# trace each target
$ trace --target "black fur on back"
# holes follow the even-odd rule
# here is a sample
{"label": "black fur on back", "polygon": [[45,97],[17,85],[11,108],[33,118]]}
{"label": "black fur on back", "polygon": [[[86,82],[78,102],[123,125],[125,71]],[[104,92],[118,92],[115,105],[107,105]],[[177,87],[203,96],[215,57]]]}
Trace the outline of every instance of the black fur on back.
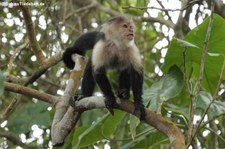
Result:
{"label": "black fur on back", "polygon": [[68,67],[69,69],[73,69],[75,64],[75,63],[72,59],[72,55],[76,53],[76,54],[80,54],[80,55],[84,56],[87,50],[93,49],[94,46],[97,41],[103,38],[104,38],[104,34],[100,32],[96,31],[94,32],[89,32],[82,35],[77,39],[72,47],[68,47],[63,54],[63,61],[67,68]]}

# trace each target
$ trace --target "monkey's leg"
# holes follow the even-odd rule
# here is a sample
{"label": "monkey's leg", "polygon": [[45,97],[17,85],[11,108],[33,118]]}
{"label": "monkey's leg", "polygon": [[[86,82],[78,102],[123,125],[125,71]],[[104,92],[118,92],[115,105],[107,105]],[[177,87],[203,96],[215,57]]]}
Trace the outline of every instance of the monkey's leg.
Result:
{"label": "monkey's leg", "polygon": [[130,72],[127,68],[126,70],[124,70],[120,73],[119,82],[119,89],[116,94],[119,98],[124,99],[128,99],[129,101],[130,95],[130,83],[131,79],[130,76]]}
{"label": "monkey's leg", "polygon": [[112,115],[114,115],[113,106],[114,108],[117,104],[116,105],[116,100],[114,94],[113,94],[111,86],[109,81],[106,75],[106,73],[104,69],[100,69],[102,70],[99,70],[94,73],[94,77],[98,85],[106,98],[105,103],[106,107]]}
{"label": "monkey's leg", "polygon": [[92,71],[92,67],[91,58],[90,58],[86,66],[83,77],[82,83],[81,85],[82,95],[86,97],[92,96],[93,92],[94,92],[95,84],[96,83],[94,79],[94,77]]}
{"label": "monkey's leg", "polygon": [[134,98],[134,102],[135,110],[141,111],[140,112],[140,120],[144,120],[145,118],[145,108],[143,103],[142,96],[143,80],[143,72],[139,72],[134,69],[131,69],[131,77],[132,89]]}
{"label": "monkey's leg", "polygon": [[72,107],[75,107],[75,102],[81,100],[83,98],[91,96],[93,94],[95,86],[95,81],[92,73],[92,69],[91,60],[89,60],[86,66],[83,77],[82,83],[81,85],[82,95],[75,95],[70,98],[69,103]]}

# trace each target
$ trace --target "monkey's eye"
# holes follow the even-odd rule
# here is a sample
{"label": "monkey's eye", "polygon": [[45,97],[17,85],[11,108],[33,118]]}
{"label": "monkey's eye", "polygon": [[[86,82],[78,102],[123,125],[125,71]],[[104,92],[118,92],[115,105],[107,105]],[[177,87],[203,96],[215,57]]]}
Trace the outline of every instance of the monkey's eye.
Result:
{"label": "monkey's eye", "polygon": [[126,24],[123,25],[124,28],[128,28],[128,25]]}

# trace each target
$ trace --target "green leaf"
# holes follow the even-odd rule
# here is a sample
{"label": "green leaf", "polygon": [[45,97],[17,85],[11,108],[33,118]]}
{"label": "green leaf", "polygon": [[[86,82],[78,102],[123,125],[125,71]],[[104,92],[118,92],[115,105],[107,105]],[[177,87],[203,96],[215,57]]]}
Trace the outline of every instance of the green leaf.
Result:
{"label": "green leaf", "polygon": [[77,149],[83,147],[91,145],[95,143],[99,140],[103,139],[102,130],[102,123],[109,115],[109,113],[107,113],[107,114],[97,121],[91,125],[85,126],[80,127],[75,131],[73,140],[73,145],[76,145],[72,148],[74,149]]}
{"label": "green leaf", "polygon": [[[209,120],[211,120],[223,114],[225,114],[225,102],[218,101],[214,101],[211,105],[209,109],[207,115],[208,113]],[[197,108],[202,109],[204,112],[205,110],[208,106],[212,100],[213,99],[210,93],[209,92],[201,91],[197,96]]]}
{"label": "green leaf", "polygon": [[89,125],[87,126],[82,126],[76,129],[76,131],[73,137],[73,145],[76,145],[72,147],[74,148],[72,149],[77,149],[83,147],[84,147],[95,144],[98,141],[104,139],[102,135],[101,134],[101,127],[102,127],[101,125],[97,125],[94,127],[91,126],[93,125]]}
{"label": "green leaf", "polygon": [[153,148],[155,149],[164,148],[161,146],[165,145],[167,147],[163,147],[165,148],[169,148],[169,141],[167,137],[160,132],[158,131],[154,131],[150,133],[144,138],[145,139],[139,141],[138,143],[137,141],[137,144],[130,148],[133,149],[138,149]]}
{"label": "green leaf", "polygon": [[180,92],[183,86],[183,75],[182,73],[177,66],[173,66],[169,71],[169,73],[164,76],[160,81],[152,85],[150,89],[149,89],[144,92],[144,96],[150,98],[150,109],[155,110],[159,107],[162,102],[174,97],[178,95]]}
{"label": "green leaf", "polygon": [[[213,17],[213,21],[210,38],[208,44],[208,46],[207,51],[211,53],[218,53],[224,55],[225,55],[225,48],[224,50],[225,42],[224,44],[225,38],[225,27],[224,29],[225,24],[225,20],[220,16],[216,14],[214,14]],[[205,37],[208,29],[208,25],[210,20],[209,16],[204,22],[195,28],[190,32],[189,32],[185,38],[185,40],[201,48],[205,47],[204,46]]]}
{"label": "green leaf", "polygon": [[135,140],[129,142],[120,147],[120,149],[137,149],[154,148],[161,148],[159,147],[163,144],[166,144],[168,149],[169,140],[168,142],[168,140],[165,135],[164,135],[158,131],[157,131],[153,128],[148,128],[148,130],[138,137],[135,138]]}
{"label": "green leaf", "polygon": [[188,47],[190,47],[199,48],[199,47],[187,41],[180,39],[176,39],[178,43],[181,43],[181,46]]}
{"label": "green leaf", "polygon": [[31,126],[35,124],[47,127],[51,126],[50,125],[50,118],[49,111],[47,111],[47,109],[50,105],[50,104],[40,101],[36,102],[38,103],[28,103],[19,108],[18,110],[11,115],[8,121],[7,127],[13,132],[17,133],[18,134],[22,133],[26,133],[30,131]]}
{"label": "green leaf", "polygon": [[147,136],[150,134],[154,133],[156,130],[153,128],[147,128],[146,132],[145,132],[141,135],[135,138],[134,140],[130,141],[119,148],[122,149],[127,149],[132,147],[140,142],[142,142],[144,139],[146,141]]}
{"label": "green leaf", "polygon": [[130,125],[130,130],[133,141],[136,135],[136,129],[139,124],[140,124],[140,120],[136,117],[132,115],[130,117],[130,123],[129,127]]}
{"label": "green leaf", "polygon": [[110,115],[105,121],[102,128],[102,132],[105,137],[110,137],[110,135],[112,135],[115,131],[117,127],[120,123],[124,117],[126,113],[122,111],[118,110],[114,110],[115,113],[114,116]]}
{"label": "green leaf", "polygon": [[[223,64],[225,52],[225,27],[220,27],[225,25],[225,20],[218,15],[214,14],[214,18],[212,28],[211,35],[208,44],[207,53],[206,57],[205,62],[204,74],[202,82],[202,87],[207,90],[214,94],[218,81],[221,70]],[[195,82],[196,79],[198,79],[199,75],[202,54],[202,50],[204,46],[205,37],[207,32],[209,21],[208,17],[204,22],[191,31],[185,36],[184,41],[189,43],[195,46],[190,46],[189,44],[185,44],[186,47],[186,71],[187,77],[191,79]],[[179,39],[173,39],[168,50],[165,58],[165,62],[162,69],[165,74],[171,66],[176,65],[183,71],[184,69],[184,57],[183,59],[184,44],[181,46]]]}
{"label": "green leaf", "polygon": [[0,96],[3,95],[4,87],[4,79],[5,79],[3,74],[2,73],[1,71],[0,74]]}

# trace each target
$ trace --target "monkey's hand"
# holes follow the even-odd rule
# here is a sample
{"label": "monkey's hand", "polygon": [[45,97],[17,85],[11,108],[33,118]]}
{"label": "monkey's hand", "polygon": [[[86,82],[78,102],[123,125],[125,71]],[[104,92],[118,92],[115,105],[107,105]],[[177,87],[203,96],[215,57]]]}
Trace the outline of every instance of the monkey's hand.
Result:
{"label": "monkey's hand", "polygon": [[113,116],[114,114],[113,108],[117,106],[117,104],[115,98],[110,97],[106,97],[105,101],[105,105],[106,107]]}
{"label": "monkey's hand", "polygon": [[121,99],[128,99],[129,101],[130,95],[130,94],[128,90],[126,89],[119,89],[119,91],[118,89],[116,93],[117,97],[119,97]]}
{"label": "monkey's hand", "polygon": [[87,97],[83,95],[75,95],[71,97],[69,101],[70,106],[75,107],[75,102],[81,100],[81,99]]}
{"label": "monkey's hand", "polygon": [[140,113],[140,121],[145,120],[146,113],[145,112],[145,108],[142,102],[138,100],[139,101],[134,101],[134,104],[135,108],[134,112],[137,111]]}

